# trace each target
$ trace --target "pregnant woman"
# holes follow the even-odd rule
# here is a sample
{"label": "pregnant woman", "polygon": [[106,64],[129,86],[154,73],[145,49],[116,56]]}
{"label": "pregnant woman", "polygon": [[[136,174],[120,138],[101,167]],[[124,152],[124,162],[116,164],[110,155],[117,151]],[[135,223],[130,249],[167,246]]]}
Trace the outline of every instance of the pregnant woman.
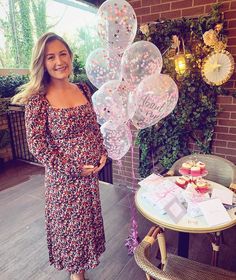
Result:
{"label": "pregnant woman", "polygon": [[58,270],[64,269],[71,273],[71,280],[84,280],[84,272],[98,265],[100,255],[105,251],[105,240],[99,193],[98,171],[102,169],[106,162],[107,154],[92,105],[90,92],[86,84],[70,84],[69,77],[72,72],[72,52],[64,39],[54,33],[46,33],[39,38],[32,53],[30,76],[30,81],[20,88],[20,92],[12,98],[13,103],[25,104],[25,121],[28,145],[31,152],[45,167],[45,206],[46,228],[50,264],[54,265]]}

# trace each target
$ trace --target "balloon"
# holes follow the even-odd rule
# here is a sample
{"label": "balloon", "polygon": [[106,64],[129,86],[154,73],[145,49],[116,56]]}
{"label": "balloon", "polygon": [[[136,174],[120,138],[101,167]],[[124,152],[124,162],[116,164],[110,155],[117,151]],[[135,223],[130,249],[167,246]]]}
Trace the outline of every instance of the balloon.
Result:
{"label": "balloon", "polygon": [[137,18],[133,8],[127,1],[123,0],[106,0],[100,7],[97,14],[98,16],[98,34],[102,41],[106,43],[109,47],[113,49],[119,53],[123,53],[126,48],[132,43],[136,35],[137,27]]}
{"label": "balloon", "polygon": [[127,120],[132,118],[136,110],[136,91],[133,90],[131,86],[124,81],[121,81],[119,86],[117,90],[117,93],[120,97],[122,101],[123,108],[125,109],[125,113],[126,117]]}
{"label": "balloon", "polygon": [[178,101],[178,89],[176,84],[170,76],[156,73],[146,78],[140,83],[137,89],[138,100],[137,103],[137,109],[132,119],[133,124],[136,128],[141,129],[151,126],[155,124],[162,119],[172,112],[176,105]]}
{"label": "balloon", "polygon": [[96,112],[97,118],[98,123],[102,125],[103,124],[108,121],[112,121],[116,126],[119,124],[126,122],[128,119],[126,113],[126,111],[122,104],[122,100],[117,91],[118,91],[119,86],[121,81],[115,80],[114,81],[110,81],[106,83],[97,91],[93,94],[92,99],[93,104],[95,112]]}
{"label": "balloon", "polygon": [[104,144],[108,152],[108,156],[114,160],[118,160],[122,158],[128,151],[131,146],[132,142],[132,135],[130,129],[127,125],[123,124],[114,129],[114,124],[111,122],[107,122],[101,126],[101,132],[103,136],[104,140]]}
{"label": "balloon", "polygon": [[120,78],[121,74],[121,57],[120,57],[111,50],[109,49],[99,48],[91,52],[86,61],[85,69],[87,74],[88,78],[95,87],[100,88],[102,85],[111,80],[117,80]]}
{"label": "balloon", "polygon": [[136,86],[147,76],[154,74],[155,72],[160,73],[163,65],[163,61],[162,56],[159,50],[153,43],[146,41],[141,41],[133,43],[129,48],[128,47],[125,51],[122,57],[121,62],[121,68],[122,76],[127,83],[132,84]]}

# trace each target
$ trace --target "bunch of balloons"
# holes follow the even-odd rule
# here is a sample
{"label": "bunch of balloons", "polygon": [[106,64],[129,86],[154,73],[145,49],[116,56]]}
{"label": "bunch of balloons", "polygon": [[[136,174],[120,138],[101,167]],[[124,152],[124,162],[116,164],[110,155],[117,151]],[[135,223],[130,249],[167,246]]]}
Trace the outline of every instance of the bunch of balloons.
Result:
{"label": "bunch of balloons", "polygon": [[121,159],[128,151],[132,143],[132,135],[128,125],[131,121],[137,129],[141,129],[151,126],[155,124],[172,112],[176,105],[178,100],[178,89],[176,84],[170,76],[161,73],[163,63],[162,56],[158,48],[150,42],[146,41],[140,41],[133,43],[137,29],[137,17],[131,5],[124,0],[108,0],[101,5],[98,11],[98,34],[105,47],[94,50],[87,59],[85,68],[88,77],[92,84],[99,89],[93,95],[92,99],[94,107],[108,153],[111,158],[117,160]]}

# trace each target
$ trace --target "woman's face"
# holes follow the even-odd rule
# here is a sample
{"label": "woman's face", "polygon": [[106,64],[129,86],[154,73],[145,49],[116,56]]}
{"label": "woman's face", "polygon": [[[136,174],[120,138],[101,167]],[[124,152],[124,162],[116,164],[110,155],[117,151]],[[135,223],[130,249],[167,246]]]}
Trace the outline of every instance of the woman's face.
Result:
{"label": "woman's face", "polygon": [[58,40],[53,41],[46,44],[44,61],[44,65],[51,79],[61,80],[68,79],[68,78],[72,71],[72,60],[68,51],[66,47],[62,42]]}

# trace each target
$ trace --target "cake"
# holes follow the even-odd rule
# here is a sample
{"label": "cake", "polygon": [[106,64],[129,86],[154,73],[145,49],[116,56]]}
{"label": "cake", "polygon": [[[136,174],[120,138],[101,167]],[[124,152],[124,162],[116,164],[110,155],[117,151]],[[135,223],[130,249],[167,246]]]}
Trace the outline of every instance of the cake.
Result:
{"label": "cake", "polygon": [[191,176],[201,176],[201,170],[199,166],[195,166],[191,167],[191,168],[190,172]]}

